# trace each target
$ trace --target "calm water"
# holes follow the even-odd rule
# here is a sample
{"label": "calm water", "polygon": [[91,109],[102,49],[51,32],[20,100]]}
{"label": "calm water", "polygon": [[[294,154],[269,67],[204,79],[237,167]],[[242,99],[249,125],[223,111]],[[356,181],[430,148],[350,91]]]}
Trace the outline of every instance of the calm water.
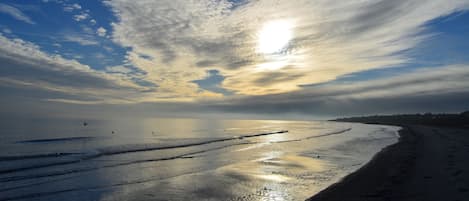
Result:
{"label": "calm water", "polygon": [[89,121],[86,127],[81,120],[31,120],[2,125],[0,140],[0,200],[75,200],[79,201],[88,200],[303,200],[312,195],[362,166],[380,149],[397,141],[397,127],[316,121],[223,120],[216,119],[160,119],[109,121]]}

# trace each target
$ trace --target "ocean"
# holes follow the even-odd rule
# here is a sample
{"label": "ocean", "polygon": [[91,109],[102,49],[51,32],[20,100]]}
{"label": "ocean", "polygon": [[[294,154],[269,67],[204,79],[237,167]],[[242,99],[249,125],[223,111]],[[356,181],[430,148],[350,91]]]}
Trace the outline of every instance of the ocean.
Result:
{"label": "ocean", "polygon": [[65,120],[33,119],[1,124],[0,147],[0,200],[89,201],[134,200],[268,200],[304,200],[356,170],[368,162],[381,149],[397,141],[399,127],[323,121],[238,120],[207,119],[157,118],[146,119],[102,120]]}

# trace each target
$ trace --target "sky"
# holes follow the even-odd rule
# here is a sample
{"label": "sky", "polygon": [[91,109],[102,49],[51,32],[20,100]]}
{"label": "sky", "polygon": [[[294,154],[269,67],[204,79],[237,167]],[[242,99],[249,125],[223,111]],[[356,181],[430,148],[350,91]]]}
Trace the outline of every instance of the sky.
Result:
{"label": "sky", "polygon": [[0,6],[0,110],[3,116],[29,117],[34,116],[58,117],[167,116],[240,116],[282,118],[324,118],[356,115],[427,112],[457,112],[469,110],[469,30],[469,0],[363,0],[357,1],[315,0],[138,0],[75,1],[71,0],[1,0]]}

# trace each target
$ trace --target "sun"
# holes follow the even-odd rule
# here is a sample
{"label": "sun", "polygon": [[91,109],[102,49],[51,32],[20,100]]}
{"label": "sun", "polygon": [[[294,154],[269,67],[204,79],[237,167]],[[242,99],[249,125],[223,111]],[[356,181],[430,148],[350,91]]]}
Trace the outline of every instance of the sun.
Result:
{"label": "sun", "polygon": [[257,36],[258,41],[257,52],[265,54],[270,54],[277,53],[281,51],[287,47],[289,43],[293,36],[292,29],[292,25],[289,21],[285,20],[275,20],[277,21],[272,21],[265,23],[258,33]]}

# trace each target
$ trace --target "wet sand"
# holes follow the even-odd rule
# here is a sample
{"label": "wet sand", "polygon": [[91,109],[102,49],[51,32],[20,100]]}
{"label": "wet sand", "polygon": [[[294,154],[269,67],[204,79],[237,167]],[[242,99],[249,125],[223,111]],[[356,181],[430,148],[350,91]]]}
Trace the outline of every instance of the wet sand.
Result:
{"label": "wet sand", "polygon": [[366,165],[346,177],[340,182],[329,187],[307,200],[309,201],[402,201],[460,201],[469,200],[469,128],[457,128],[422,126],[406,126],[400,132],[399,142],[384,149],[380,152]]}

